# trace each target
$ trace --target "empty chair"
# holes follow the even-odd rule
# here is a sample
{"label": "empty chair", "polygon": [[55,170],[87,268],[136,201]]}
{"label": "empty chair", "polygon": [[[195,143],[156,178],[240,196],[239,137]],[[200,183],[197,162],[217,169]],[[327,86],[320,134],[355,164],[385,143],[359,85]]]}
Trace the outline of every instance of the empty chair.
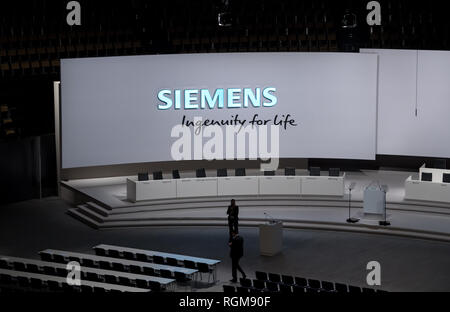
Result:
{"label": "empty chair", "polygon": [[202,178],[206,177],[206,172],[204,168],[200,168],[202,169],[197,169],[196,172],[196,177],[198,178]]}
{"label": "empty chair", "polygon": [[64,256],[56,254],[54,254],[53,257],[53,261],[59,263],[63,263],[63,264],[67,262],[64,257]]}
{"label": "empty chair", "polygon": [[304,294],[305,292],[305,288],[301,286],[297,285],[294,285],[292,288],[294,294]]}
{"label": "empty chair", "polygon": [[44,274],[49,275],[57,275],[56,269],[53,267],[48,266],[44,266],[43,268]]}
{"label": "empty chair", "polygon": [[149,175],[146,171],[145,173],[138,173],[138,181],[148,181],[149,179]]}
{"label": "empty chair", "polygon": [[162,171],[155,171],[157,172],[153,172],[153,180],[162,180],[163,178],[163,176]]}
{"label": "empty chair", "polygon": [[299,277],[295,277],[295,285],[302,287],[306,287],[308,284],[307,285],[307,280],[304,278]]}
{"label": "empty chair", "polygon": [[13,265],[14,270],[17,271],[26,271],[26,267],[24,263],[20,262],[14,262]]}
{"label": "empty chair", "polygon": [[236,292],[236,288],[234,286],[228,285],[223,285],[223,289],[224,293],[234,293]]}
{"label": "empty chair", "polygon": [[208,283],[209,283],[211,275],[212,275],[213,271],[209,266],[207,263],[203,263],[199,262],[198,264],[197,262],[197,268],[200,274],[202,280],[202,275],[203,273],[207,273],[208,275]]}
{"label": "empty chair", "polygon": [[264,281],[268,280],[268,276],[266,272],[258,271],[256,271],[255,274],[256,279]]}
{"label": "empty chair", "polygon": [[324,289],[326,291],[330,292],[335,291],[334,286],[335,285],[331,282],[326,281],[322,281],[321,284],[322,285],[322,289]]}
{"label": "empty chair", "polygon": [[347,285],[339,283],[335,283],[335,288],[336,292],[343,293],[349,292],[348,291]]}
{"label": "empty chair", "polygon": [[361,288],[357,286],[349,285],[348,288],[349,293],[361,293]]}
{"label": "empty chair", "polygon": [[173,169],[172,174],[173,179],[180,179],[180,175],[179,170],[174,170]]}
{"label": "empty chair", "polygon": [[235,176],[246,176],[246,172],[245,168],[239,168],[235,169]]}
{"label": "empty chair", "polygon": [[93,287],[88,285],[81,285],[81,292],[86,293],[93,293],[94,291]]}
{"label": "empty chair", "polygon": [[113,262],[112,264],[112,268],[113,270],[122,272],[126,272],[125,266],[121,263]]}
{"label": "empty chair", "polygon": [[264,171],[264,176],[275,176],[275,171]]}
{"label": "empty chair", "polygon": [[152,292],[157,292],[161,291],[161,284],[159,282],[155,281],[149,281],[148,284],[149,284],[149,288],[150,288]]}
{"label": "empty chair", "polygon": [[27,272],[36,273],[40,273],[38,266],[35,264],[27,264],[27,268],[26,266]]}
{"label": "empty chair", "polygon": [[0,283],[3,284],[7,285],[12,284],[12,277],[10,275],[4,274],[0,274]]}
{"label": "empty chair", "polygon": [[41,260],[49,262],[52,262],[53,260],[51,254],[47,253],[40,253]]}
{"label": "empty chair", "polygon": [[143,267],[143,274],[145,275],[152,276],[156,276],[155,270],[153,268],[149,267]]}
{"label": "empty chair", "polygon": [[227,169],[225,168],[220,168],[222,169],[217,169],[217,177],[227,177]]}
{"label": "empty chair", "polygon": [[69,293],[73,293],[77,292],[78,288],[75,287],[66,283],[63,283],[62,286],[63,291]]}
{"label": "empty chair", "polygon": [[163,257],[154,255],[152,258],[153,258],[153,262],[157,264],[165,264],[165,262]]}
{"label": "empty chair", "polygon": [[105,282],[111,284],[115,284],[117,283],[117,279],[116,276],[112,275],[105,275]]}
{"label": "empty chair", "polygon": [[296,175],[295,170],[295,168],[285,168],[285,176],[294,176]]}
{"label": "empty chair", "polygon": [[134,255],[132,252],[124,251],[123,254],[123,258],[127,259],[128,260],[135,260]]}
{"label": "empty chair", "polygon": [[97,274],[93,272],[86,272],[85,279],[91,281],[100,282],[101,280],[98,274]]}
{"label": "empty chair", "polygon": [[172,272],[168,270],[163,269],[161,270],[160,271],[160,276],[164,278],[172,278]]}
{"label": "empty chair", "polygon": [[279,291],[278,284],[275,282],[268,281],[267,283],[266,281],[266,286],[268,291],[271,292],[277,292]]}
{"label": "empty chair", "polygon": [[253,280],[253,287],[258,290],[263,291],[265,288],[265,281],[257,279]]}
{"label": "empty chair", "polygon": [[129,286],[134,286],[130,279],[126,277],[122,276],[119,276],[118,279],[118,281],[120,285]]}
{"label": "empty chair", "polygon": [[31,288],[36,289],[41,289],[43,288],[43,284],[42,280],[35,278],[31,278],[30,281]]}
{"label": "empty chair", "polygon": [[67,277],[68,273],[68,270],[65,268],[56,268],[56,275],[60,277]]}
{"label": "empty chair", "polygon": [[68,257],[69,261],[73,261],[76,262],[81,263],[81,261],[79,257],[71,256]]}
{"label": "empty chair", "polygon": [[136,287],[139,288],[148,289],[149,287],[149,285],[147,281],[145,280],[140,279],[136,279]]}
{"label": "empty chair", "polygon": [[130,265],[129,267],[130,273],[137,274],[142,274],[142,270],[140,266],[134,265]]}
{"label": "empty chair", "polygon": [[136,260],[139,261],[143,262],[147,262],[149,261],[147,255],[142,253],[137,253],[136,256]]}
{"label": "empty chair", "polygon": [[432,173],[422,172],[421,179],[423,181],[430,181],[431,183],[432,179]]}
{"label": "empty chair", "polygon": [[10,267],[7,261],[2,259],[0,259],[0,268],[3,269],[10,269]]}
{"label": "empty chair", "polygon": [[105,249],[96,247],[97,248],[94,248],[96,255],[101,256],[106,256],[106,252]]}
{"label": "empty chair", "polygon": [[186,283],[191,281],[191,280],[185,273],[176,271],[174,273],[175,280],[180,283]]}
{"label": "empty chair", "polygon": [[59,291],[63,290],[62,289],[59,283],[55,281],[49,280],[51,281],[47,281],[48,289],[53,292]]}
{"label": "empty chair", "polygon": [[17,279],[19,286],[24,287],[28,287],[30,286],[30,282],[28,278],[27,277],[19,276],[18,275]]}
{"label": "empty chair", "polygon": [[321,284],[319,280],[312,279],[308,279],[308,285],[310,288],[317,289],[321,289]]}
{"label": "empty chair", "polygon": [[279,291],[284,294],[292,293],[292,289],[291,285],[283,284],[279,284]]}
{"label": "empty chair", "polygon": [[340,168],[329,168],[329,176],[333,176],[336,177],[340,176]]}
{"label": "empty chair", "polygon": [[310,176],[320,176],[320,167],[310,167],[309,174],[310,172]]}
{"label": "empty chair", "polygon": [[111,264],[109,262],[102,260],[100,261],[99,262],[99,267],[102,269],[106,270],[110,270],[111,268]]}
{"label": "empty chair", "polygon": [[273,273],[269,273],[268,276],[269,281],[277,283],[281,282],[281,278],[279,274]]}
{"label": "empty chair", "polygon": [[249,292],[249,288],[244,287],[240,286],[237,286],[236,289],[237,293],[242,294],[248,294]]}
{"label": "empty chair", "polygon": [[282,283],[286,285],[293,285],[295,284],[294,279],[292,276],[288,275],[282,275],[281,278]]}
{"label": "empty chair", "polygon": [[240,278],[240,284],[242,287],[251,288],[252,286],[252,282],[251,280],[246,278],[244,279],[245,278]]}
{"label": "empty chair", "polygon": [[188,260],[184,260],[183,263],[184,263],[184,267],[192,269],[197,269],[195,262]]}
{"label": "empty chair", "polygon": [[111,250],[108,250],[108,256],[111,257],[116,258],[120,258],[120,255],[119,251],[113,249],[109,249]]}
{"label": "empty chair", "polygon": [[86,267],[89,267],[94,268],[98,267],[92,259],[82,259],[82,265]]}
{"label": "empty chair", "polygon": [[166,264],[170,266],[178,266],[178,260],[174,258],[168,257],[166,260]]}

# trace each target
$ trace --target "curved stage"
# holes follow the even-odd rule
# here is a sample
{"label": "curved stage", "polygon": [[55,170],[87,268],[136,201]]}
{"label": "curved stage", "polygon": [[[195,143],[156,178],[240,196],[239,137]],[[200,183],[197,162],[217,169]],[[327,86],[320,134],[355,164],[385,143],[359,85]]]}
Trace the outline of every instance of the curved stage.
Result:
{"label": "curved stage", "polygon": [[[443,241],[450,241],[450,205],[443,203],[404,200],[404,181],[412,172],[384,171],[362,171],[360,172],[347,172],[345,184],[356,183],[356,187],[352,193],[351,215],[361,219],[357,224],[348,224],[348,194],[343,197],[291,196],[234,196],[240,208],[240,226],[257,226],[266,220],[265,213],[276,219],[283,221],[286,228],[331,230],[402,236]],[[129,227],[167,226],[227,226],[226,209],[231,197],[203,197],[184,199],[156,200],[134,203],[126,201],[126,177],[77,180],[62,182],[62,197],[81,204],[69,210],[69,214],[90,226],[97,229],[105,229]],[[374,180],[389,186],[387,197],[387,219],[391,222],[391,226],[378,226],[379,216],[364,215],[362,211],[362,197],[364,188]]]}

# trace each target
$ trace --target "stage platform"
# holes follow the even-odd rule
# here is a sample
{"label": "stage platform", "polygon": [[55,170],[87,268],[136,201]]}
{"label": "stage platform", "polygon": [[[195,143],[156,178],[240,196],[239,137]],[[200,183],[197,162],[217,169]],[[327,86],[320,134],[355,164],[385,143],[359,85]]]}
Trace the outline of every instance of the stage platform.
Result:
{"label": "stage platform", "polygon": [[[348,224],[348,190],[343,197],[317,196],[289,196],[285,195],[269,196],[233,196],[240,207],[240,226],[256,226],[265,221],[265,213],[283,222],[284,226],[288,228],[331,230],[401,236],[446,241],[450,241],[450,205],[444,203],[404,200],[404,181],[409,175],[417,176],[417,173],[397,171],[368,171],[346,172],[345,186],[355,182],[356,186],[352,192],[351,215],[361,219],[357,224]],[[184,199],[155,200],[132,203],[126,199],[126,179],[131,177],[116,177],[112,178],[88,179],[61,182],[61,193],[63,198],[75,206],[67,213],[94,228],[101,229],[158,226],[223,226],[227,225],[226,210],[231,197],[203,197]],[[380,216],[363,214],[363,191],[373,180],[389,186],[387,197],[387,219],[391,222],[391,226],[378,226]],[[258,170],[248,170],[246,175],[262,175]],[[183,172],[182,177],[194,177],[194,172]],[[297,170],[297,175],[307,175],[307,171]],[[207,172],[207,176],[215,176],[215,171]]]}

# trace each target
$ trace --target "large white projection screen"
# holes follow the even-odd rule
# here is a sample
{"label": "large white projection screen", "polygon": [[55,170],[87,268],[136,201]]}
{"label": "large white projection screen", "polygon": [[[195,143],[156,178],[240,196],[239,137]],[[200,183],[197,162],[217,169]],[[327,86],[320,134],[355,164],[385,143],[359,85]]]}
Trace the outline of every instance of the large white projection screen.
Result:
{"label": "large white projection screen", "polygon": [[[62,60],[61,71],[61,100],[62,167],[67,168],[173,160],[170,148],[178,137],[171,137],[172,128],[181,123],[184,115],[189,121],[197,117],[213,120],[231,120],[238,115],[239,120],[249,122],[257,114],[257,120],[271,120],[267,125],[272,125],[275,117],[288,116],[297,125],[279,129],[279,157],[284,158],[327,158],[374,159],[376,146],[376,103],[377,55],[335,53],[230,53],[226,54],[197,54],[138,56],[73,59]],[[165,110],[158,109],[158,105],[165,104],[158,97],[160,90],[169,90],[171,94],[165,93],[173,102],[173,106]],[[202,92],[212,97],[217,94],[216,102],[212,101],[213,107],[200,108]],[[175,109],[175,90],[180,90],[180,109]],[[224,107],[218,109],[219,95],[224,90]],[[200,148],[211,138],[203,137]],[[192,146],[192,160],[200,156],[195,154]],[[185,97],[188,101],[190,109],[185,108]],[[228,107],[228,98],[232,99],[232,107]],[[194,129],[190,127],[194,143]],[[254,144],[253,140],[248,140],[247,144]]]}
{"label": "large white projection screen", "polygon": [[377,154],[436,157],[450,158],[450,125],[448,121],[450,114],[450,52],[446,51],[391,50],[387,49],[363,49],[362,53],[373,53],[379,55],[379,82]]}

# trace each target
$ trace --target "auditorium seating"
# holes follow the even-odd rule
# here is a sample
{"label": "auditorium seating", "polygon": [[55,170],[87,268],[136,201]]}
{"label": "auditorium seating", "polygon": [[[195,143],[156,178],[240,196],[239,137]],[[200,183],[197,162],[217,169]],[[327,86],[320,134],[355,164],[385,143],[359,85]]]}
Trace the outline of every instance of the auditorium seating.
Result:
{"label": "auditorium seating", "polygon": [[[120,258],[125,258],[125,252],[131,256],[136,255],[137,262],[138,261],[167,265],[174,267],[182,267],[198,271],[201,280],[203,280],[203,274],[208,274],[208,284],[211,278],[216,282],[216,265],[221,262],[219,260],[202,258],[163,252],[148,250],[102,244],[94,247],[94,250],[97,255],[109,255],[110,252],[114,250],[115,255]],[[145,266],[143,269],[146,270]]]}
{"label": "auditorium seating", "polygon": [[293,293],[297,294],[325,292],[326,293],[364,293],[383,292],[380,290],[376,290],[372,288],[355,286],[356,285],[348,285],[341,283],[335,283],[328,281],[324,281],[296,276],[282,275],[270,272],[256,271],[255,274],[255,279],[243,278],[239,280],[240,285],[236,288],[231,285],[224,285],[223,288],[224,292],[230,293],[235,292],[247,293],[252,292],[267,292],[288,294]]}
{"label": "auditorium seating", "polygon": [[223,169],[217,169],[217,177],[226,177],[227,175],[227,169],[225,168],[221,168]]}
{"label": "auditorium seating", "polygon": [[163,178],[163,176],[162,171],[156,171],[158,172],[153,172],[153,180],[162,180]]}
{"label": "auditorium seating", "polygon": [[320,176],[320,171],[321,171],[320,167],[310,167],[309,172],[310,176]]}
{"label": "auditorium seating", "polygon": [[[192,288],[191,282],[196,272],[205,273],[215,278],[215,265],[221,261],[171,254],[173,257],[159,257],[163,261],[161,265],[149,261],[149,257],[153,261],[158,258],[154,253],[151,258],[143,251],[134,253],[128,250],[118,250],[123,247],[100,245],[93,248],[100,256],[47,249],[39,253],[42,260],[38,260],[5,256],[0,256],[0,290],[12,283],[17,286],[18,290],[35,291],[95,292],[136,291],[146,290],[159,291],[166,289],[173,289],[175,282],[179,287]],[[78,261],[81,265],[81,271],[82,287],[73,287],[64,283],[68,274],[66,264],[71,261]],[[189,258],[207,261],[205,262],[194,262]],[[145,263],[137,260],[145,258]],[[209,265],[208,261],[213,261],[214,265]],[[91,266],[83,265],[87,261]],[[180,261],[182,257],[186,258]]]}
{"label": "auditorium seating", "polygon": [[204,168],[200,168],[202,169],[197,169],[196,172],[196,177],[198,178],[202,178],[206,177],[206,172]]}
{"label": "auditorium seating", "polygon": [[245,168],[239,168],[235,169],[235,176],[246,176],[246,172]]}
{"label": "auditorium seating", "polygon": [[174,170],[173,169],[172,174],[173,179],[180,179],[180,175],[179,170]]}

